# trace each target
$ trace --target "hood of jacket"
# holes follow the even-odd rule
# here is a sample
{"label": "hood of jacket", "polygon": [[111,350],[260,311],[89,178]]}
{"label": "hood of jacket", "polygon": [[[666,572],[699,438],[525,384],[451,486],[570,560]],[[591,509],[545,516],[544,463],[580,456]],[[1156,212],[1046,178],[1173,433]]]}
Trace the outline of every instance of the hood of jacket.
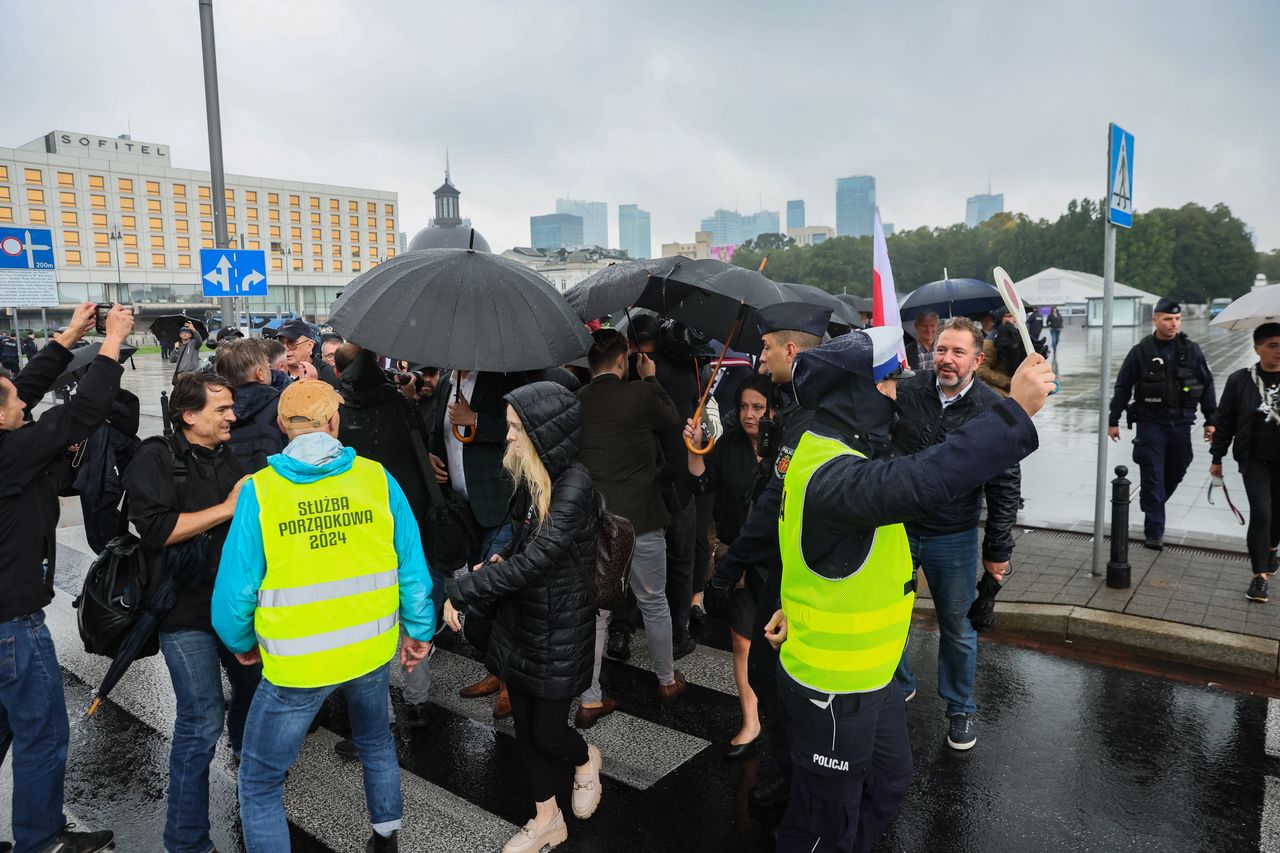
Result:
{"label": "hood of jacket", "polygon": [[815,421],[839,432],[845,439],[864,452],[880,448],[886,444],[894,419],[895,403],[878,390],[874,381],[873,344],[867,335],[855,332],[837,337],[796,357],[793,368],[793,383],[799,404],[815,412]]}
{"label": "hood of jacket", "polygon": [[540,381],[517,388],[503,397],[514,409],[553,482],[578,458],[582,435],[581,404],[575,395],[556,382]]}
{"label": "hood of jacket", "polygon": [[279,474],[294,483],[311,483],[349,470],[357,454],[353,448],[343,446],[334,438],[324,433],[308,433],[297,437],[286,446],[283,452],[268,457],[268,464]]}
{"label": "hood of jacket", "polygon": [[234,398],[233,411],[238,421],[251,420],[280,396],[280,392],[270,385],[252,382],[240,386],[234,389]]}

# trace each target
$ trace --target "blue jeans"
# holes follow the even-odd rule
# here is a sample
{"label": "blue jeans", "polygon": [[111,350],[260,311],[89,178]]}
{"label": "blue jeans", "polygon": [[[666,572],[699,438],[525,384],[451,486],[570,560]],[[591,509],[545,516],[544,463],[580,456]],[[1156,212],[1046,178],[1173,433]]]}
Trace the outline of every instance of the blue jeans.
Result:
{"label": "blue jeans", "polygon": [[353,739],[362,764],[365,793],[373,829],[383,835],[399,829],[403,811],[400,777],[387,702],[390,668],[389,662],[367,674],[343,684],[316,688],[280,688],[264,678],[254,698],[247,723],[239,773],[239,799],[246,850],[250,853],[288,853],[291,844],[282,795],[286,773],[296,759],[310,725],[326,699],[335,689],[342,689],[347,699]]}
{"label": "blue jeans", "polygon": [[0,623],[0,765],[13,745],[13,778],[12,823],[17,853],[41,849],[63,828],[64,774],[68,751],[69,727],[62,679],[51,636],[45,624],[43,611]]}
{"label": "blue jeans", "polygon": [[[975,528],[957,533],[934,535],[909,535],[913,562],[922,568],[934,603],[939,630],[938,694],[947,704],[946,714],[976,713],[976,706],[972,697],[977,655],[977,633],[968,619],[968,612],[976,597],[979,533]],[[916,689],[915,677],[909,666],[906,648],[894,677],[906,696]]]}
{"label": "blue jeans", "polygon": [[[233,750],[240,752],[246,716],[261,675],[261,666],[246,667],[240,664],[212,633],[194,630],[160,633],[160,646],[172,679],[177,708],[169,765],[169,782],[164,844],[168,853],[207,853],[215,848],[210,836],[209,810],[209,768],[226,719]],[[222,687],[221,672],[224,667],[233,688],[229,714]]]}

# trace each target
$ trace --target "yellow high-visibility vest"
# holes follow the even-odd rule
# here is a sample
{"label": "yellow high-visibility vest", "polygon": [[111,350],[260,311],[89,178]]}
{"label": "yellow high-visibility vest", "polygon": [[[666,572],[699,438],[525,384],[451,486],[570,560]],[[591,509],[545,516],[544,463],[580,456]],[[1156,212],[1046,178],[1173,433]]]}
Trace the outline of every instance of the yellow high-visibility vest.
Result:
{"label": "yellow high-visibility vest", "polygon": [[340,684],[373,671],[393,658],[397,645],[399,605],[398,560],[394,545],[394,525],[385,470],[377,463],[357,456],[349,470],[311,483],[292,483],[269,466],[253,475],[267,569],[257,597],[255,628],[261,653],[264,677],[277,686],[306,688]]}
{"label": "yellow high-visibility vest", "polygon": [[804,434],[791,459],[784,482],[779,522],[779,542],[783,568],[781,587],[782,609],[787,619],[787,638],[780,650],[781,663],[789,675],[798,682],[820,692],[839,693],[873,692],[891,681],[906,642],[914,600],[914,573],[908,538],[903,523],[876,528],[872,546],[861,565],[818,573],[807,563],[801,545],[807,487],[816,469],[841,455],[864,456],[841,442],[809,432]]}

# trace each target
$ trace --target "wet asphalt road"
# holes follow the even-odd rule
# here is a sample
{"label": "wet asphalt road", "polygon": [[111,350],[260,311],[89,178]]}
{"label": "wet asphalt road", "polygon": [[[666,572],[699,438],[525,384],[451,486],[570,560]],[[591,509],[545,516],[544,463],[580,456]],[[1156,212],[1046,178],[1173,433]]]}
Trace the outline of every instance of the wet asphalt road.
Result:
{"label": "wet asphalt road", "polygon": [[[1268,773],[1280,775],[1280,763],[1266,756],[1268,704],[1264,699],[1172,682],[1014,647],[982,643],[978,668],[979,738],[976,749],[961,755],[946,748],[943,738],[943,704],[934,694],[937,634],[925,628],[914,631],[910,647],[922,690],[908,708],[917,775],[908,798],[877,851],[1259,851]],[[602,807],[589,822],[572,821],[566,851],[768,851],[776,812],[748,809],[745,796],[766,756],[728,764],[715,746],[737,731],[737,700],[720,689],[695,684],[674,710],[664,710],[653,695],[653,676],[643,669],[610,661],[603,680],[629,716],[675,738],[677,732],[710,741],[646,789],[606,777]],[[89,722],[78,717],[92,692],[84,680],[68,671],[67,686],[74,728],[67,784],[68,809],[86,825],[114,827],[124,851],[159,851],[163,820],[168,746],[163,684],[138,683],[164,677],[144,667],[129,674],[128,694],[152,698],[127,710],[110,703]],[[406,821],[428,837],[405,850],[478,850],[529,816],[512,739],[490,724],[436,707],[430,729],[397,740],[408,791],[427,790],[426,802],[449,802],[427,815],[407,807]],[[355,850],[367,834],[358,795],[338,801],[338,778],[355,772],[330,753],[329,744],[346,728],[339,708],[290,779],[289,811],[298,851]],[[239,850],[233,780],[222,747],[210,788],[214,838],[223,852]],[[723,661],[724,626],[711,624],[695,659]],[[61,595],[50,618],[63,649],[73,645],[74,631]],[[81,556],[71,551],[60,570],[60,587],[71,590],[84,566]],[[458,642],[452,661],[465,663],[476,654]],[[447,828],[463,841],[434,841]],[[634,748],[663,750],[662,738]],[[1272,733],[1273,749],[1280,744],[1280,730]],[[568,777],[559,796],[567,801]]]}

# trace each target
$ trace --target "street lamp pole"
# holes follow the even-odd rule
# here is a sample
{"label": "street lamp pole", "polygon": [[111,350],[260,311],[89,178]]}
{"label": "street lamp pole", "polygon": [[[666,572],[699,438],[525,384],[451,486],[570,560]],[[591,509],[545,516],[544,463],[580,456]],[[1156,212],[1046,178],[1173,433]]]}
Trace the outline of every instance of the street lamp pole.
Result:
{"label": "street lamp pole", "polygon": [[[210,169],[216,248],[228,248],[228,232],[226,214],[225,178],[222,147],[215,41],[212,0],[199,0],[199,6],[210,161]],[[223,326],[239,326],[234,297],[221,297],[219,303]]]}
{"label": "street lamp pole", "polygon": [[[109,239],[114,243],[115,253],[115,264],[117,272],[117,289],[116,298],[120,299],[120,292],[122,288],[122,271],[120,261],[120,245],[123,235],[118,223],[112,227],[109,233]],[[106,301],[114,301],[112,300],[103,300]]]}

